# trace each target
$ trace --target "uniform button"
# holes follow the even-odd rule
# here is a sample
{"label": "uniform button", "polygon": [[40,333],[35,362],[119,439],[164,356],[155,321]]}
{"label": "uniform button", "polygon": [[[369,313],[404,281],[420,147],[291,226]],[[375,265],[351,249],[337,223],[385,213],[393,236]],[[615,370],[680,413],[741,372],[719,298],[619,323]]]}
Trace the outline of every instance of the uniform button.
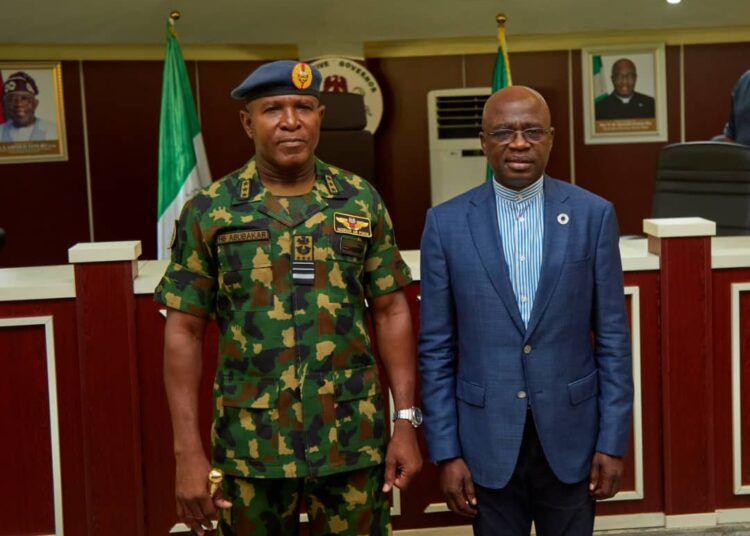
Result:
{"label": "uniform button", "polygon": [[528,301],[528,297],[526,296],[521,296],[521,301],[522,303],[526,303]]}
{"label": "uniform button", "polygon": [[525,217],[523,216],[518,216],[518,220],[519,222],[523,222],[525,221]]}
{"label": "uniform button", "polygon": [[521,255],[519,258],[520,261],[523,262],[526,260],[526,256],[525,255]]}
{"label": "uniform button", "polygon": [[531,345],[528,345],[528,344],[523,347],[523,353],[526,354],[530,354],[532,350],[532,349]]}
{"label": "uniform button", "polygon": [[518,399],[524,399],[527,397],[527,393],[525,391],[521,390],[522,391],[518,391],[516,395]]}

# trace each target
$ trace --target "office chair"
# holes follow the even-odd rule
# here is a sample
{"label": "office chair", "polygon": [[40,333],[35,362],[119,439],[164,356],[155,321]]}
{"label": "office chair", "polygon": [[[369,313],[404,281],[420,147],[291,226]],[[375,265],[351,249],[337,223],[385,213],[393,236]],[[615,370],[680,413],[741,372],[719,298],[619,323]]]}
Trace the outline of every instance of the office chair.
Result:
{"label": "office chair", "polygon": [[663,148],[658,156],[654,196],[652,208],[652,218],[701,217],[717,222],[717,235],[750,235],[750,146],[724,142],[702,141],[668,145]]}

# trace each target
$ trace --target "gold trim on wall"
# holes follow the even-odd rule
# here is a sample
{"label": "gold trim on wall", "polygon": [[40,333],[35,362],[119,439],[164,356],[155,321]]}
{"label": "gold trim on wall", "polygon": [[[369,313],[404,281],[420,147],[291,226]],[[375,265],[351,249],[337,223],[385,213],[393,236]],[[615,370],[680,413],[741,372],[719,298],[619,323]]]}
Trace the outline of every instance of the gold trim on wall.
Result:
{"label": "gold trim on wall", "polygon": [[[572,50],[594,45],[609,45],[653,41],[664,42],[668,45],[710,44],[746,42],[750,33],[750,26],[734,27],[638,30],[580,33],[507,35],[507,41],[510,52],[532,52],[558,50]],[[162,60],[164,56],[164,44],[122,45],[65,45],[43,44],[0,44],[0,57],[27,60]],[[374,41],[364,43],[365,58],[386,58],[497,53],[497,43],[494,35],[479,37],[451,38],[426,40]],[[297,44],[259,45],[253,44],[219,45],[193,45],[182,43],[185,60],[261,60],[297,58],[299,52]]]}

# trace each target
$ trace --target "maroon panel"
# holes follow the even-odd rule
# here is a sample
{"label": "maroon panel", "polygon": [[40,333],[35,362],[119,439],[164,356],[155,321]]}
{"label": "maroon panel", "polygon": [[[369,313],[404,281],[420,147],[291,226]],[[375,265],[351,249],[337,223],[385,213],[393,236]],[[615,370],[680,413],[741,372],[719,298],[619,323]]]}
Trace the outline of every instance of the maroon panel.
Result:
{"label": "maroon panel", "polygon": [[375,185],[384,198],[394,223],[398,245],[404,249],[418,248],[426,212],[430,205],[430,177],[427,108],[427,94],[430,90],[462,87],[462,60],[460,56],[444,56],[440,57],[418,57],[370,59],[366,64],[379,83],[383,92],[384,108],[382,121],[375,135],[376,173]]}
{"label": "maroon panel", "polygon": [[51,454],[47,376],[47,369],[44,326],[0,327],[0,365],[4,372],[0,377],[0,429],[14,431],[14,436],[23,440],[0,442],[0,474],[8,485],[0,486],[0,500],[6,512],[12,512],[0,525],[0,535],[51,534],[55,532],[55,521],[53,501]]}
{"label": "maroon panel", "polygon": [[[26,492],[14,486],[0,486],[11,495],[3,496],[2,502],[15,514],[6,518],[0,528],[0,534],[25,535],[54,532],[46,526],[49,518],[52,483],[49,463],[50,443],[47,407],[47,390],[41,379],[42,370],[46,375],[46,364],[38,361],[45,359],[44,334],[40,325],[29,328],[0,328],[0,359],[7,374],[3,375],[7,384],[0,388],[0,422],[3,430],[14,430],[14,436],[24,441],[0,441],[0,458],[10,464],[0,469],[4,477],[3,482],[18,482],[21,488],[30,484],[36,489]],[[61,465],[64,530],[66,535],[82,536],[86,533],[86,509],[83,482],[84,461],[81,430],[80,392],[74,302],[70,300],[48,300],[25,302],[0,302],[0,318],[47,316],[53,316],[54,345],[56,366],[58,421]],[[19,479],[7,475],[25,464],[28,471]],[[21,333],[25,340],[9,341],[9,334]],[[20,396],[9,401],[5,395],[19,392],[21,388]],[[30,420],[29,412],[33,410],[39,420]],[[16,450],[22,447],[27,451],[19,456]],[[32,467],[24,463],[31,455]],[[12,414],[4,410],[18,406]],[[41,488],[36,484],[44,477]],[[38,523],[44,523],[44,528],[39,528]],[[23,501],[11,507],[18,500]]]}
{"label": "maroon panel", "polygon": [[216,180],[238,168],[254,154],[254,147],[241,126],[238,112],[244,107],[242,103],[231,98],[229,93],[255,69],[264,62],[258,61],[207,61],[198,63],[198,76],[200,88],[199,102],[201,118],[201,127],[212,177]]}
{"label": "maroon panel", "polygon": [[[573,101],[575,136],[575,163],[577,184],[613,202],[615,206],[622,234],[642,234],[642,219],[649,217],[651,213],[657,158],[660,150],[666,143],[661,142],[651,143],[584,145],[581,76],[581,51],[573,51]],[[668,143],[680,142],[680,75],[679,46],[667,46],[666,51],[666,64]]]}
{"label": "maroon panel", "polygon": [[[658,272],[625,272],[625,285],[639,287],[640,321],[641,383],[644,495],[643,500],[632,500],[601,503],[597,505],[597,515],[628,514],[663,511],[664,506],[663,493],[663,460],[662,409],[659,316],[659,283]],[[626,481],[629,485],[622,489],[634,489],[632,433],[626,471],[631,472]],[[630,299],[627,311],[630,315]]]}
{"label": "maroon panel", "polygon": [[665,488],[665,513],[669,515],[706,512],[714,511],[714,460],[713,437],[714,415],[712,385],[713,381],[712,357],[713,353],[711,303],[711,244],[710,237],[660,239],[649,237],[651,252],[660,248],[661,313],[662,331],[662,375],[664,402]]}
{"label": "maroon panel", "polygon": [[[552,176],[566,181],[570,181],[569,118],[568,104],[569,100],[568,67],[568,51],[550,51],[545,52],[511,53],[509,57],[513,82],[516,85],[524,85],[536,89],[543,95],[549,106],[555,133],[553,148],[546,172]],[[496,54],[466,55],[466,83],[468,87],[489,87],[496,58]]]}
{"label": "maroon panel", "polygon": [[[750,330],[747,329],[750,325],[750,296],[744,291],[740,296],[740,323],[742,327],[741,331],[739,379],[741,387],[750,385]],[[741,483],[744,487],[750,485],[750,438],[748,434],[750,430],[750,389],[745,389],[740,391],[740,414],[742,418],[740,425],[741,435],[741,454],[742,460]]]}
{"label": "maroon panel", "polygon": [[748,59],[750,55],[750,42],[703,45],[685,45],[684,50],[685,123],[686,141],[707,140],[716,135],[723,133],[724,126],[729,116],[731,91],[739,78],[750,66]]}
{"label": "maroon panel", "polygon": [[87,241],[89,237],[85,166],[82,129],[80,83],[78,62],[62,62],[62,73],[66,131],[68,147],[68,161],[0,165],[0,227],[4,228],[7,234],[5,247],[0,253],[0,267],[9,267],[66,263],[67,259],[67,249],[79,241]]}
{"label": "maroon panel", "polygon": [[[734,495],[732,436],[732,425],[731,312],[731,283],[746,283],[750,281],[750,268],[713,270],[713,319],[714,333],[713,392],[715,409],[714,442],[714,461],[716,473],[716,508],[750,508],[750,495]],[[743,388],[742,399],[743,433],[743,483],[750,484],[750,453],[747,448],[750,444],[747,434],[750,409],[747,405],[749,396],[747,387],[750,383],[748,368],[750,352],[748,332],[750,334],[750,294],[742,291],[741,296],[740,324],[741,358],[743,375],[741,384]]]}
{"label": "maroon panel", "polygon": [[142,473],[139,390],[135,336],[135,311],[132,264],[126,261],[79,264],[75,265],[76,299],[81,377],[84,453],[86,460],[86,496],[89,512],[88,529],[90,534],[120,534],[144,536],[143,478]]}
{"label": "maroon panel", "polygon": [[[160,118],[163,61],[86,61],[84,65],[85,86],[94,228],[95,241],[142,240],[143,258],[156,258],[156,220],[158,173],[158,142]],[[187,62],[189,76],[194,79],[194,63]]]}
{"label": "maroon panel", "polygon": [[[154,302],[151,295],[136,298],[136,309],[137,347],[140,387],[143,473],[146,528],[145,534],[154,536],[167,534],[176,522],[175,507],[175,477],[171,421],[163,383],[163,340],[164,318],[159,311],[163,306]],[[204,345],[204,367],[200,390],[200,418],[203,444],[210,457],[210,428],[212,417],[212,393],[218,344],[218,333],[215,323],[211,323],[206,333]]]}

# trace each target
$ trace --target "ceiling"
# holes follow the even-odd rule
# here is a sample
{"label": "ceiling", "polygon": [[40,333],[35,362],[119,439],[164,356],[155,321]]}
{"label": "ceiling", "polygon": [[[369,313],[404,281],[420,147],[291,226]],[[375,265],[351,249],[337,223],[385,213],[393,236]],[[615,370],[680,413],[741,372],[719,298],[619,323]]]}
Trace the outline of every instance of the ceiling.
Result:
{"label": "ceiling", "polygon": [[507,31],[509,36],[531,34],[597,32],[621,30],[697,28],[743,26],[750,25],[750,0],[684,0],[678,5],[670,5],[664,0],[321,0],[0,0],[3,27],[0,44],[83,44],[114,45],[163,43],[165,21],[169,12],[175,8],[183,13],[178,28],[182,43],[198,45],[302,44],[320,42],[373,42],[403,40],[421,40],[493,36],[496,28],[495,15],[501,11],[508,16]]}

